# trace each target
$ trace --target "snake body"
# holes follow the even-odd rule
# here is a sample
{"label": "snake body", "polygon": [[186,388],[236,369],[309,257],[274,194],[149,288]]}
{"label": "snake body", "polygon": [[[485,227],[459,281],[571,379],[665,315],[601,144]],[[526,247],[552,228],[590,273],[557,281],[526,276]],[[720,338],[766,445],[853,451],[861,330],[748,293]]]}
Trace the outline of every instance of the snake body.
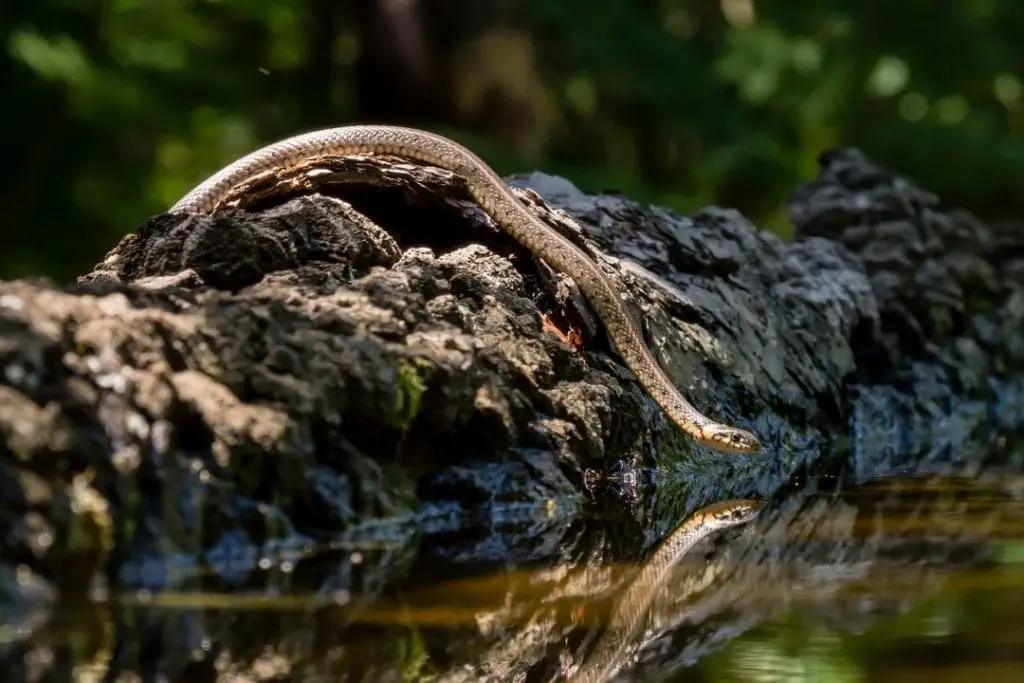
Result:
{"label": "snake body", "polygon": [[323,155],[379,154],[398,157],[443,168],[464,178],[474,199],[504,231],[553,267],[573,279],[601,320],[616,350],[646,390],[680,428],[700,442],[720,450],[738,452],[758,451],[761,443],[751,432],[719,423],[703,415],[680,393],[652,356],[611,282],[583,251],[530,213],[489,166],[468,149],[445,137],[417,129],[380,125],[354,125],[308,132],[267,145],[231,163],[192,189],[171,208],[171,212],[194,213],[212,213],[233,187],[264,171],[291,166],[304,160]]}
{"label": "snake body", "polygon": [[698,510],[668,536],[651,556],[617,604],[608,626],[592,653],[570,679],[571,683],[601,683],[610,679],[624,663],[625,652],[656,596],[668,577],[671,570],[694,545],[717,531],[752,521],[760,512],[760,503],[755,500],[738,499],[715,503]]}

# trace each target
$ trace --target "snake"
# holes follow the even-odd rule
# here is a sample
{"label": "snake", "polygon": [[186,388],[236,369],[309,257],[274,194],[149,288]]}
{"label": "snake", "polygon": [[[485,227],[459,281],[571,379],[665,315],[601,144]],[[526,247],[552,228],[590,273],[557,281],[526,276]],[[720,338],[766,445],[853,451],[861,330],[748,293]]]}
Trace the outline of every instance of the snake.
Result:
{"label": "snake", "polygon": [[260,148],[223,167],[193,188],[171,207],[170,213],[205,214],[214,212],[235,187],[261,173],[289,167],[318,156],[385,155],[438,167],[463,177],[471,196],[501,229],[553,268],[571,278],[590,304],[601,321],[615,350],[647,392],[681,430],[699,442],[720,451],[750,453],[760,450],[760,440],[749,431],[720,423],[702,414],[680,392],[655,360],[629,315],[616,289],[594,261],[581,249],[532,214],[493,170],[469,149],[446,137],[419,129],[388,125],[351,125],[312,131],[283,139]]}
{"label": "snake", "polygon": [[570,683],[601,683],[610,679],[623,666],[625,652],[653,601],[668,577],[671,569],[698,542],[723,529],[748,523],[757,517],[761,508],[760,501],[748,499],[736,499],[714,503],[698,510],[666,537],[644,565],[616,606],[606,629],[589,657],[584,659],[577,671],[569,679]]}

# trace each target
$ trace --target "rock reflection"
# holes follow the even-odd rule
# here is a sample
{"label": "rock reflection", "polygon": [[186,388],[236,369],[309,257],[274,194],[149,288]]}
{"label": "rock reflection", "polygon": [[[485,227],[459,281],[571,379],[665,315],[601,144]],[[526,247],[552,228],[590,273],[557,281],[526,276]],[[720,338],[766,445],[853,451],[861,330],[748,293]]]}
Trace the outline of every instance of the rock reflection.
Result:
{"label": "rock reflection", "polygon": [[[816,490],[813,484],[760,513],[760,517],[731,539],[719,539],[707,564],[696,563],[695,552],[664,580],[663,588],[653,595],[643,623],[611,650],[618,667],[631,667],[638,680],[661,680],[693,664],[768,620],[791,610],[836,633],[856,633],[906,610],[968,575],[986,582],[976,569],[990,565],[998,538],[1024,537],[1024,502],[1015,493],[1020,477],[989,477],[986,481],[947,477],[889,480],[844,491],[842,496]],[[441,673],[438,680],[453,683],[476,681],[573,681],[585,671],[578,663],[597,659],[599,646],[590,647],[596,624],[609,623],[608,633],[625,633],[611,628],[615,620],[600,608],[617,587],[637,584],[619,567],[602,566],[596,552],[572,567],[547,568],[511,578],[500,607],[475,613],[480,636],[488,643],[482,656],[464,658]],[[448,586],[449,596],[458,595],[457,587]],[[463,655],[476,648],[469,646],[458,649]]]}
{"label": "rock reflection", "polygon": [[[1024,477],[986,474],[965,478],[939,477],[883,481],[832,493],[810,482],[764,506],[756,520],[695,546],[656,582],[662,587],[631,603],[629,595],[645,576],[633,561],[612,564],[608,557],[630,557],[629,547],[639,548],[639,523],[573,521],[532,542],[558,548],[561,563],[535,561],[510,572],[482,571],[479,566],[425,560],[435,539],[426,539],[417,557],[398,560],[384,547],[296,560],[292,571],[255,573],[243,592],[226,592],[216,584],[221,574],[202,575],[178,594],[152,593],[143,600],[111,595],[106,606],[62,604],[44,623],[9,620],[0,658],[9,680],[78,680],[86,668],[96,680],[266,680],[268,674],[298,682],[324,681],[549,682],[572,680],[597,662],[612,662],[598,673],[614,680],[667,680],[699,662],[702,668],[723,650],[730,670],[750,673],[720,680],[774,677],[772,667],[805,664],[770,638],[778,619],[798,619],[830,643],[884,623],[936,596],[966,595],[973,605],[977,589],[988,590],[989,603],[969,625],[972,643],[998,642],[1004,653],[1024,646],[1024,633],[994,610],[1021,595],[1024,548],[1005,539],[1024,539]],[[880,656],[880,645],[868,643],[851,666],[906,672],[914,664]],[[636,609],[629,619],[618,616],[627,603]],[[924,639],[927,625],[916,627]]]}

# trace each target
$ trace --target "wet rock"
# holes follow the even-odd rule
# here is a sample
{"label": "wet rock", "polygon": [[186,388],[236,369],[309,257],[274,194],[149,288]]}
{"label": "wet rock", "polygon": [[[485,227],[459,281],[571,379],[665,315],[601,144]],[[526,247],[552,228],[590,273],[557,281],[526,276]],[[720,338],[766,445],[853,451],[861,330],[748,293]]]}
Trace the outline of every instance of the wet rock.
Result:
{"label": "wet rock", "polygon": [[[81,592],[103,580],[159,588],[209,566],[231,584],[302,549],[371,527],[403,548],[362,569],[376,587],[407,571],[417,536],[372,525],[393,518],[402,530],[452,503],[463,512],[486,507],[490,530],[515,506],[537,516],[576,508],[583,492],[642,518],[652,500],[638,488],[623,501],[591,485],[610,469],[626,482],[637,468],[657,461],[662,486],[676,486],[657,530],[704,504],[723,497],[769,496],[811,465],[826,471],[842,468],[851,450],[864,476],[899,465],[906,448],[869,462],[861,445],[867,436],[905,428],[907,415],[928,415],[950,396],[990,402],[1021,373],[1023,304],[1019,234],[981,225],[961,212],[942,213],[934,198],[849,151],[823,156],[823,176],[794,195],[791,211],[799,236],[792,244],[757,229],[736,212],[712,207],[690,218],[611,195],[587,196],[562,180],[536,174],[519,180],[517,192],[531,209],[589,252],[619,287],[656,356],[692,403],[717,419],[754,430],[766,446],[753,456],[714,453],[678,433],[589,323],[594,316],[473,204],[460,177],[383,158],[326,158],[242,185],[225,209],[212,216],[159,215],[147,221],[73,287],[28,280],[0,284],[0,486],[10,493],[2,525],[4,561],[25,566],[67,591]],[[447,558],[538,559],[538,548],[558,548],[550,539],[446,549]],[[564,523],[532,527],[561,534]],[[151,561],[176,567],[154,572]],[[52,540],[41,548],[39,528]]]}
{"label": "wet rock", "polygon": [[990,447],[1002,431],[1018,429],[1024,422],[1024,282],[1024,236],[1019,225],[986,225],[964,210],[943,207],[938,197],[871,162],[856,149],[843,149],[822,154],[820,178],[795,191],[788,208],[798,242],[827,239],[840,244],[856,257],[877,306],[877,325],[858,331],[854,352],[855,371],[849,379],[854,441],[853,464],[861,480],[902,472],[944,472],[953,464],[978,466],[1001,455]]}

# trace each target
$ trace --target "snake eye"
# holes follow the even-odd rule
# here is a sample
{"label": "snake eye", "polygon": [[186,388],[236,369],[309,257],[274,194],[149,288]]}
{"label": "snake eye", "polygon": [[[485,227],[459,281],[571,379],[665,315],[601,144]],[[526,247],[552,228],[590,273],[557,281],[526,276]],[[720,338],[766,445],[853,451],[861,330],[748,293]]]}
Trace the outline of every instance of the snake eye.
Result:
{"label": "snake eye", "polygon": [[729,433],[729,443],[735,450],[744,451],[755,451],[760,450],[761,445],[758,439],[752,433],[741,430],[734,430]]}

